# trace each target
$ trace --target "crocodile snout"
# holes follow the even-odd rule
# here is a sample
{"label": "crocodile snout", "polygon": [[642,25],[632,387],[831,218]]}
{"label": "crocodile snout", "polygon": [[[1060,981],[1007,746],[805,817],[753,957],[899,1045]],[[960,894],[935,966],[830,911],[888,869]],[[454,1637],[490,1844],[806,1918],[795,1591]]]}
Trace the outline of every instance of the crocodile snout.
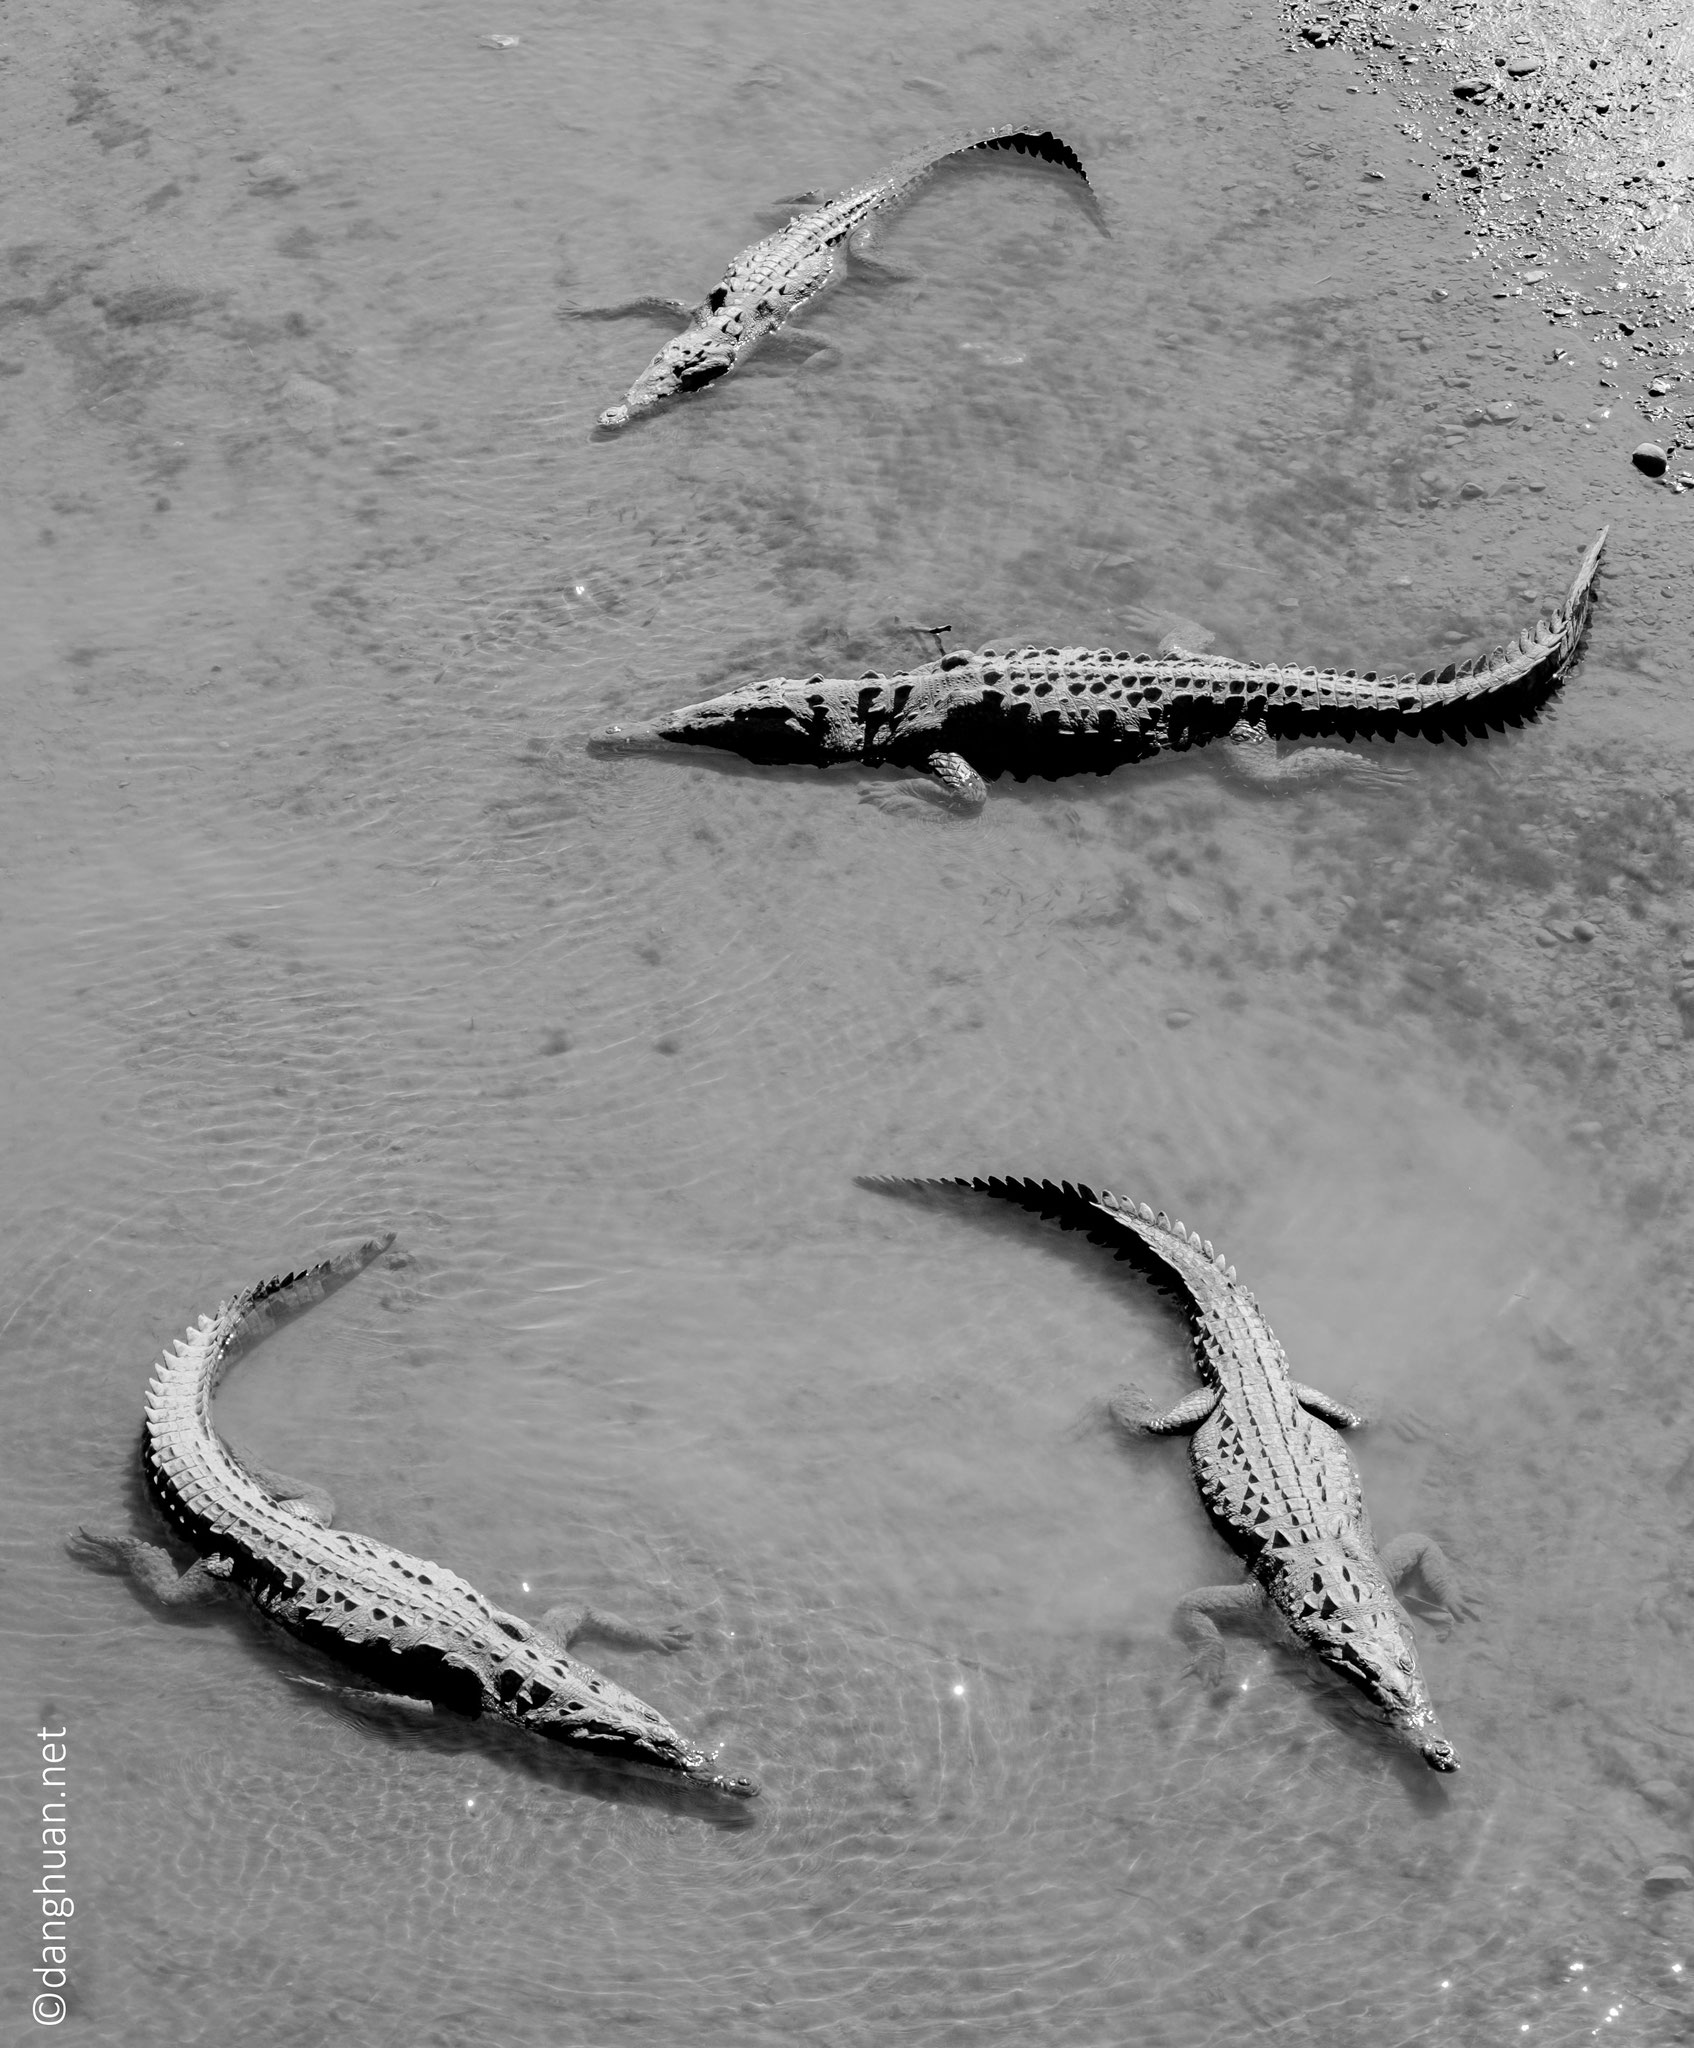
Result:
{"label": "crocodile snout", "polygon": [[680,743],[663,736],[651,722],[630,726],[611,725],[593,734],[587,742],[589,750],[596,753],[669,751]]}

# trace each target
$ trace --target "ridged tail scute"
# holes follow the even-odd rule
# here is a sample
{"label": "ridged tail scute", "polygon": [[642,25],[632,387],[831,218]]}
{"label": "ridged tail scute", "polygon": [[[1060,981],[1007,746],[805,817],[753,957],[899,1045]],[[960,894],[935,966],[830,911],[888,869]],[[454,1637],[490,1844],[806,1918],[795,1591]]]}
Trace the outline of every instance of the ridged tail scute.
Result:
{"label": "ridged tail scute", "polygon": [[967,149],[1010,152],[1028,155],[1074,172],[1085,184],[1090,182],[1080,157],[1070,145],[1049,131],[1034,132],[1019,130],[1014,132],[1000,133],[976,142],[963,145]]}
{"label": "ridged tail scute", "polygon": [[208,1519],[217,1509],[217,1477],[225,1466],[239,1470],[211,1424],[211,1397],[228,1366],[272,1332],[351,1281],[394,1243],[394,1233],[363,1241],[307,1268],[281,1273],[240,1292],[188,1330],[164,1356],[148,1386],[142,1437],[142,1474],[148,1494],[172,1529],[202,1551],[215,1532]]}
{"label": "ridged tail scute", "polygon": [[[1393,739],[1400,734],[1465,745],[1470,738],[1532,722],[1566,678],[1578,656],[1590,621],[1597,575],[1609,530],[1604,527],[1588,548],[1562,604],[1494,651],[1414,675],[1384,678],[1304,672],[1314,690],[1271,689],[1262,712],[1269,732],[1277,738],[1329,737]],[[1327,685],[1333,689],[1333,703],[1321,701]],[[1373,685],[1368,693],[1356,687],[1361,682]]]}
{"label": "ridged tail scute", "polygon": [[1175,1245],[1182,1243],[1223,1277],[1234,1278],[1222,1255],[1207,1249],[1199,1238],[1148,1205],[1135,1203],[1076,1183],[992,1176],[926,1179],[860,1175],[859,1184],[875,1192],[904,1196],[978,1194],[1009,1203],[1067,1231],[1078,1231],[1091,1243],[1109,1250],[1180,1310],[1193,1326],[1200,1309],[1194,1282],[1184,1271]]}

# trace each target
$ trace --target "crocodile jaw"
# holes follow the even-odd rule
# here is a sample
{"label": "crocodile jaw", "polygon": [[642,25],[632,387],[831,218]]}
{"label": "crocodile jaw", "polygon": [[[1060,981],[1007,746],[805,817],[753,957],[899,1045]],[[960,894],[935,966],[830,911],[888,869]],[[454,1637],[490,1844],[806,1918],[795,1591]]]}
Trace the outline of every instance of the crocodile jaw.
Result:
{"label": "crocodile jaw", "polygon": [[843,699],[841,690],[774,679],[732,691],[719,698],[681,708],[635,726],[605,728],[589,742],[596,751],[667,752],[677,748],[707,747],[732,752],[752,761],[772,765],[828,765],[863,761],[864,725]]}
{"label": "crocodile jaw", "polygon": [[597,423],[602,430],[615,431],[686,393],[704,388],[734,368],[742,349],[739,318],[732,323],[719,313],[697,321],[661,349],[631,388],[623,402],[600,413]]}
{"label": "crocodile jaw", "polygon": [[1378,1710],[1397,1743],[1416,1751],[1430,1768],[1447,1774],[1461,1768],[1455,1748],[1445,1737],[1418,1665],[1410,1634],[1390,1625],[1335,1638],[1302,1628],[1295,1631],[1326,1666],[1364,1694]]}

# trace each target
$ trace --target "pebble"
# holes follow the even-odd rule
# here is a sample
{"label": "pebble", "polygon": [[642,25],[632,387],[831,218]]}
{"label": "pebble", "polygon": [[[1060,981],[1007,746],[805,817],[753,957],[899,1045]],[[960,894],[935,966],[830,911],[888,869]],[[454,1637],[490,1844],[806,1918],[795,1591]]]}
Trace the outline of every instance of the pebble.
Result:
{"label": "pebble", "polygon": [[1670,384],[1661,379],[1655,379],[1648,387],[1648,396],[1659,397],[1667,395],[1672,388]]}
{"label": "pebble", "polygon": [[1633,449],[1631,459],[1635,467],[1647,476],[1657,478],[1664,474],[1668,465],[1668,457],[1664,448],[1657,443],[1645,442]]}
{"label": "pebble", "polygon": [[1688,969],[1694,969],[1694,946],[1684,951],[1681,957],[1681,965]]}
{"label": "pebble", "polygon": [[1593,941],[1598,935],[1597,926],[1585,919],[1579,919],[1573,923],[1571,929],[1573,938],[1585,944]]}
{"label": "pebble", "polygon": [[1486,414],[1489,421],[1499,424],[1510,422],[1518,418],[1518,409],[1514,403],[1502,400],[1489,403],[1486,409]]}
{"label": "pebble", "polygon": [[1536,930],[1534,937],[1536,943],[1545,949],[1556,949],[1559,942],[1555,934],[1543,927]]}
{"label": "pebble", "polygon": [[1476,406],[1466,407],[1461,416],[1463,423],[1467,428],[1482,424],[1487,415],[1483,408]]}
{"label": "pebble", "polygon": [[1459,491],[1459,498],[1466,500],[1472,500],[1486,496],[1486,486],[1476,480],[1468,480],[1461,484]]}
{"label": "pebble", "polygon": [[1167,908],[1181,923],[1198,924],[1204,921],[1203,912],[1189,900],[1174,892],[1168,892],[1166,898]]}
{"label": "pebble", "polygon": [[1473,78],[1456,82],[1453,88],[1454,96],[1465,99],[1475,99],[1483,97],[1493,89],[1493,80],[1485,78]]}
{"label": "pebble", "polygon": [[1520,78],[1529,76],[1541,68],[1541,58],[1524,56],[1509,60],[1505,67],[1508,77]]}
{"label": "pebble", "polygon": [[1650,1869],[1643,1880],[1644,1886],[1662,1890],[1684,1890],[1694,1886],[1694,1872],[1688,1865],[1678,1862],[1663,1862]]}
{"label": "pebble", "polygon": [[249,188],[256,193],[272,196],[285,196],[297,190],[302,181],[302,174],[292,159],[282,154],[270,154],[259,159],[248,168]]}
{"label": "pebble", "polygon": [[1194,1021],[1194,1013],[1181,1009],[1174,1009],[1166,1012],[1165,1021],[1167,1027],[1174,1030],[1184,1028]]}
{"label": "pebble", "polygon": [[1641,1797],[1654,1806],[1662,1809],[1679,1807],[1683,1802],[1681,1791],[1674,1781],[1667,1779],[1654,1779],[1638,1785],[1637,1789]]}

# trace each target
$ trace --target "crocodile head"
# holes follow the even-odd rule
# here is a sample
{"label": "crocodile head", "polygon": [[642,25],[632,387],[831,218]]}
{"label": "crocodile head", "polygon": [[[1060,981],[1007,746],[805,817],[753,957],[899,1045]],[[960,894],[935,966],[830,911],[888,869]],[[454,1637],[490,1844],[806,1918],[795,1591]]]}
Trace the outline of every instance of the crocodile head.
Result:
{"label": "crocodile head", "polygon": [[1294,1631],[1322,1662],[1372,1701],[1396,1742],[1417,1752],[1430,1768],[1447,1774],[1461,1768],[1456,1751],[1444,1735],[1420,1669],[1410,1626],[1398,1607],[1374,1606],[1368,1602],[1322,1620],[1308,1616]]}
{"label": "crocodile head", "polygon": [[806,684],[777,679],[752,684],[714,699],[681,708],[636,726],[604,728],[589,743],[596,751],[664,752],[680,747],[708,747],[726,750],[758,763],[820,766],[861,760],[864,728],[851,700],[816,677]]}
{"label": "crocodile head", "polygon": [[715,1769],[715,1760],[688,1742],[655,1711],[606,1679],[577,1665],[574,1691],[587,1692],[591,1699],[571,1698],[568,1693],[552,1694],[521,1715],[521,1724],[534,1734],[595,1761],[631,1768],[639,1775],[739,1799],[757,1798],[761,1788],[751,1777],[726,1775]]}
{"label": "crocodile head", "polygon": [[695,316],[689,327],[659,351],[631,388],[624,401],[601,412],[597,424],[603,430],[614,430],[686,393],[701,389],[731,371],[742,350],[741,316],[732,309],[721,311],[707,307]]}

